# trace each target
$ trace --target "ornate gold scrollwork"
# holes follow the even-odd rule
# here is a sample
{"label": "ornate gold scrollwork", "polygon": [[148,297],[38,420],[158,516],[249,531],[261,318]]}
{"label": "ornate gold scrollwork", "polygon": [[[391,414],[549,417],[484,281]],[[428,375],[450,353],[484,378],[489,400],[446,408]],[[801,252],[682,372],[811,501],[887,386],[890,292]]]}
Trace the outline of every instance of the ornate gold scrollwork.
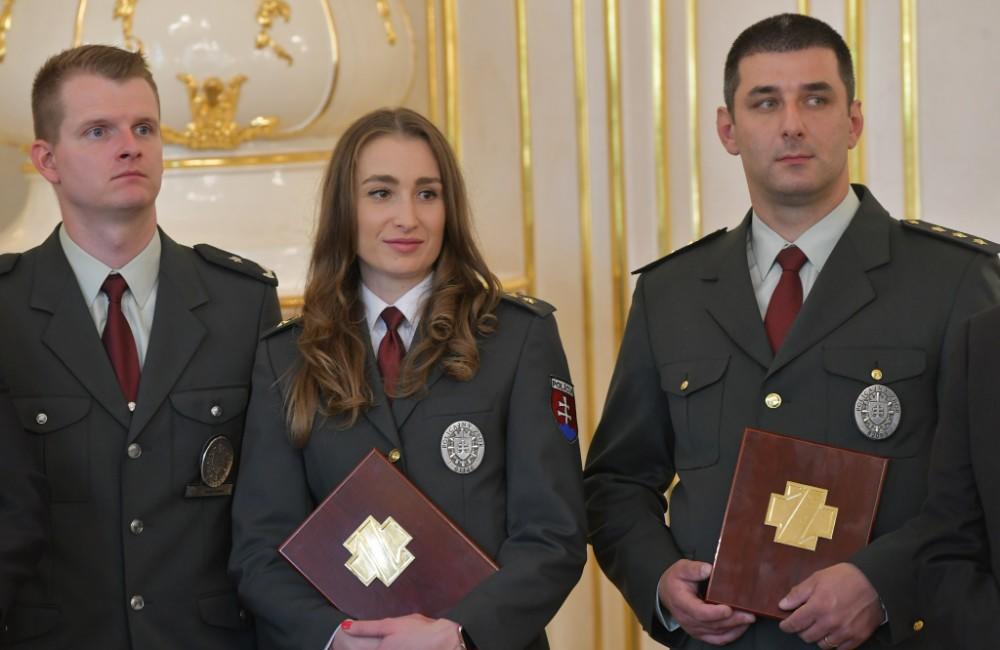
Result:
{"label": "ornate gold scrollwork", "polygon": [[263,49],[269,46],[279,58],[286,61],[289,65],[293,65],[293,58],[287,51],[272,38],[269,31],[273,26],[275,18],[283,18],[286,23],[290,21],[291,15],[291,8],[286,0],[260,0],[256,15],[257,22],[260,27],[260,31],[257,35],[255,45],[256,49]]}
{"label": "ornate gold scrollwork", "polygon": [[388,0],[376,0],[376,9],[383,21],[386,34],[387,42],[391,45],[395,45],[397,37],[392,21],[390,12],[390,8]]}
{"label": "ornate gold scrollwork", "polygon": [[256,117],[245,127],[238,125],[235,120],[242,85],[248,78],[241,74],[234,77],[226,84],[216,77],[209,77],[200,85],[191,74],[180,74],[176,77],[187,87],[192,120],[183,133],[164,126],[162,132],[164,142],[183,145],[191,149],[233,149],[246,141],[271,133],[278,121],[276,117]]}
{"label": "ornate gold scrollwork", "polygon": [[4,0],[3,6],[0,10],[0,63],[3,63],[7,52],[7,45],[6,36],[12,25],[12,11],[15,0]]}
{"label": "ornate gold scrollwork", "polygon": [[123,36],[125,48],[137,52],[143,52],[144,46],[141,40],[134,35],[134,22],[135,8],[138,0],[116,0],[112,18],[114,20],[121,19]]}

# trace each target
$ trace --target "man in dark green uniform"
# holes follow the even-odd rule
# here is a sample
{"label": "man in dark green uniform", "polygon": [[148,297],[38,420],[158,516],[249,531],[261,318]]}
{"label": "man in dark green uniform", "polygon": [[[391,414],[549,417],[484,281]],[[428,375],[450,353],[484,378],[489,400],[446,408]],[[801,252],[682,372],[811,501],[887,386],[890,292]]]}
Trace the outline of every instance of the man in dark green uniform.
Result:
{"label": "man in dark green uniform", "polygon": [[[940,392],[957,374],[944,352],[968,316],[1000,301],[1000,278],[995,245],[973,236],[920,222],[901,222],[891,218],[865,186],[848,184],[848,153],[862,133],[863,119],[854,84],[850,54],[841,37],[826,24],[807,16],[784,14],[754,24],[735,40],[725,66],[725,106],[718,109],[717,130],[725,149],[742,160],[752,207],[738,228],[716,232],[642,269],[604,412],[590,451],[585,474],[591,539],[601,567],[620,588],[649,634],[676,649],[728,644],[739,649],[855,648],[897,643],[906,648],[930,647],[917,601],[913,540],[895,532],[917,513],[926,490],[926,470]],[[871,543],[848,561],[817,572],[792,589],[778,604],[790,614],[782,623],[703,601],[704,582],[710,575],[743,430],[749,426],[891,458]],[[854,413],[876,392],[892,396],[899,410],[877,431]],[[670,526],[664,523],[664,492],[676,474],[680,477],[670,502]]]}

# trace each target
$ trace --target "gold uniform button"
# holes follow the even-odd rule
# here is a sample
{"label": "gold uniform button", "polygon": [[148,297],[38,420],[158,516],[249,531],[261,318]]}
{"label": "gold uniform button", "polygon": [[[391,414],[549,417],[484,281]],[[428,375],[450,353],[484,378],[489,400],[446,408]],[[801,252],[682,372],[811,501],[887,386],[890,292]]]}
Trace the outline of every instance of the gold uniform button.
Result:
{"label": "gold uniform button", "polygon": [[780,407],[782,403],[782,398],[779,393],[772,392],[766,396],[764,401],[766,406],[771,409],[776,409]]}
{"label": "gold uniform button", "polygon": [[398,449],[394,448],[388,453],[388,458],[391,463],[395,463],[399,461],[401,457],[401,453]]}
{"label": "gold uniform button", "polygon": [[220,417],[223,412],[222,408],[217,404],[211,406],[210,410],[210,414],[214,417]]}
{"label": "gold uniform button", "polygon": [[881,381],[883,377],[883,374],[881,370],[876,368],[871,371],[871,376],[873,380],[877,381]]}
{"label": "gold uniform button", "polygon": [[39,412],[36,416],[35,420],[38,425],[45,425],[48,420],[47,414],[43,412]]}
{"label": "gold uniform button", "polygon": [[918,619],[914,622],[913,627],[914,632],[918,632],[922,630],[924,626],[924,622],[923,621]]}
{"label": "gold uniform button", "polygon": [[679,387],[681,391],[685,391],[688,389],[689,385],[689,380],[685,379],[681,382],[680,387]]}

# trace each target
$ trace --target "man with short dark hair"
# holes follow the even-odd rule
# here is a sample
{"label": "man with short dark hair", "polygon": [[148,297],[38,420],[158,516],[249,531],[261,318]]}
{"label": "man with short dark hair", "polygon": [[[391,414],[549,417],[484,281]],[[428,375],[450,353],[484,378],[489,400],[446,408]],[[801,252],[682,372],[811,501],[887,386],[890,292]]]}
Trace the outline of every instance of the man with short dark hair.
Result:
{"label": "man with short dark hair", "polygon": [[[855,100],[850,54],[841,37],[825,23],[805,16],[785,14],[763,20],[744,31],[734,43],[726,63],[725,105],[717,110],[717,131],[724,148],[742,160],[752,208],[733,231],[720,230],[641,269],[604,412],[588,456],[585,478],[592,544],[602,568],[623,592],[646,631],[671,647],[696,648],[727,644],[743,649],[854,648],[900,643],[905,648],[930,648],[916,596],[913,539],[897,532],[917,512],[926,489],[928,450],[938,420],[937,399],[957,371],[943,353],[969,315],[1000,301],[999,246],[949,229],[891,218],[865,186],[849,184],[847,160],[864,127],[860,103]],[[790,614],[780,623],[704,600],[744,428],[752,427],[891,458],[871,543],[847,561],[817,572],[791,589],[778,605]],[[873,389],[892,397],[902,413],[878,431],[854,415]],[[680,479],[670,499],[670,526],[664,524],[664,492],[676,474]]]}
{"label": "man with short dark hair", "polygon": [[242,611],[226,571],[230,542],[229,510],[258,335],[279,321],[275,275],[251,262],[206,245],[182,247],[158,229],[155,204],[163,171],[158,94],[142,55],[107,46],[87,45],[62,52],[46,62],[36,76],[32,100],[36,137],[30,152],[35,169],[54,187],[63,222],[41,245],[24,253],[0,256],[0,371],[8,383],[16,415],[39,446],[51,495],[52,537],[37,574],[18,590],[0,638],[0,647],[165,650],[253,649],[254,627]]}

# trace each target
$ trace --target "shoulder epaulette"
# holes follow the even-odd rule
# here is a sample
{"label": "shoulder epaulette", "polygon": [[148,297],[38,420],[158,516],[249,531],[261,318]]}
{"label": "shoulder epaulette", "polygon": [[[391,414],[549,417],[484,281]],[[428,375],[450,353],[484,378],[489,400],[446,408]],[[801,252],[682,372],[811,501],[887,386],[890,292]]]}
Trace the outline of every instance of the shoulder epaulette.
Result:
{"label": "shoulder epaulette", "polygon": [[289,319],[283,320],[273,327],[265,332],[262,336],[262,338],[266,338],[297,325],[301,320],[300,315]]}
{"label": "shoulder epaulette", "polygon": [[243,274],[256,279],[272,286],[278,286],[278,281],[274,272],[261,266],[253,261],[215,247],[208,244],[197,244],[193,248],[202,258],[211,263]]}
{"label": "shoulder epaulette", "polygon": [[984,253],[993,255],[1000,254],[1000,245],[980,237],[924,221],[913,219],[906,219],[901,222],[903,226],[917,232],[922,233],[976,250]]}
{"label": "shoulder epaulette", "polygon": [[0,275],[5,274],[13,270],[19,260],[21,253],[8,253],[6,254],[0,255]]}
{"label": "shoulder epaulette", "polygon": [[669,259],[691,250],[716,238],[727,231],[727,228],[721,228],[698,239],[664,256],[633,271],[632,274],[637,275],[653,269]]}
{"label": "shoulder epaulette", "polygon": [[520,293],[514,294],[505,293],[502,297],[506,300],[530,311],[540,317],[545,317],[557,310],[554,306],[540,299]]}

